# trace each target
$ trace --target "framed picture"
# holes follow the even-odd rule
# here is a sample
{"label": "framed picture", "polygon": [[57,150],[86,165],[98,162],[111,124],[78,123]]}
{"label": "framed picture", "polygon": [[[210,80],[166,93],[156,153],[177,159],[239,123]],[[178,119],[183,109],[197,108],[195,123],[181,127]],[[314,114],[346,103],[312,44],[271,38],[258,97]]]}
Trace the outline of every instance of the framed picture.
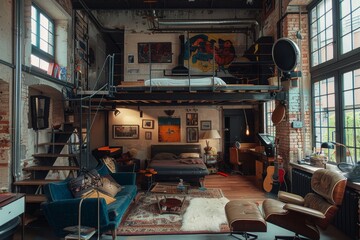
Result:
{"label": "framed picture", "polygon": [[145,129],[154,129],[154,120],[144,119],[142,121],[142,128]]}
{"label": "framed picture", "polygon": [[113,125],[113,138],[116,139],[138,139],[139,137],[139,125]]}
{"label": "framed picture", "polygon": [[154,63],[171,63],[172,61],[172,49],[171,42],[153,42],[149,43],[138,43],[138,63],[149,63],[150,55],[151,57],[151,62]]}
{"label": "framed picture", "polygon": [[198,127],[187,127],[186,132],[186,137],[187,143],[195,143],[199,141],[199,132]]}
{"label": "framed picture", "polygon": [[181,142],[181,122],[180,118],[170,117],[158,117],[158,141],[161,142]]}
{"label": "framed picture", "polygon": [[152,132],[146,131],[145,134],[145,139],[147,140],[151,140],[152,138]]}
{"label": "framed picture", "polygon": [[186,116],[186,125],[191,126],[197,126],[198,124],[198,113],[187,113]]}
{"label": "framed picture", "polygon": [[200,122],[201,130],[211,130],[211,121],[209,120],[205,120]]}
{"label": "framed picture", "polygon": [[133,64],[134,62],[134,55],[132,54],[128,54],[128,62],[129,64]]}

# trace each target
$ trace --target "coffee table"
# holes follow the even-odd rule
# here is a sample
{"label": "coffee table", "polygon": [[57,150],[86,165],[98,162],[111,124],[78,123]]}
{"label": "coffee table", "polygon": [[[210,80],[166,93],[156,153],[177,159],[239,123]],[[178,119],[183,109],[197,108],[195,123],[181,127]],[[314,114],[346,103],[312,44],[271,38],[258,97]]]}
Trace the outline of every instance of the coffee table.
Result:
{"label": "coffee table", "polygon": [[176,214],[180,215],[182,210],[182,208],[186,198],[186,196],[185,196],[181,199],[175,197],[171,197],[167,198],[165,195],[161,200],[157,195],[156,197],[160,213],[161,214]]}
{"label": "coffee table", "polygon": [[188,184],[183,184],[183,186],[182,188],[178,188],[178,183],[173,183],[175,182],[170,183],[162,182],[158,182],[154,184],[155,185],[151,188],[150,192],[153,193],[172,194],[184,193],[187,194],[190,187],[190,185]]}

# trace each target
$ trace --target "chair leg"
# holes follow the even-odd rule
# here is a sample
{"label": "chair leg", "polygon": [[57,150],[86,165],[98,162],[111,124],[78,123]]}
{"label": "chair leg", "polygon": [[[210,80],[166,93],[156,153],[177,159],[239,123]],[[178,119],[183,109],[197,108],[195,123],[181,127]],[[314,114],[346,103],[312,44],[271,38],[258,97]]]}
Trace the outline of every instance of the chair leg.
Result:
{"label": "chair leg", "polygon": [[112,229],[114,230],[111,230],[112,236],[112,240],[115,240],[117,237],[116,233],[116,229]]}
{"label": "chair leg", "polygon": [[307,238],[301,237],[297,234],[294,235],[296,236],[275,236],[275,240],[310,240]]}
{"label": "chair leg", "polygon": [[[240,240],[244,239],[247,240],[254,240],[258,238],[258,236],[257,235],[245,232],[231,232],[230,235],[231,236],[235,238]],[[242,238],[236,236],[233,234],[237,234],[242,236]]]}

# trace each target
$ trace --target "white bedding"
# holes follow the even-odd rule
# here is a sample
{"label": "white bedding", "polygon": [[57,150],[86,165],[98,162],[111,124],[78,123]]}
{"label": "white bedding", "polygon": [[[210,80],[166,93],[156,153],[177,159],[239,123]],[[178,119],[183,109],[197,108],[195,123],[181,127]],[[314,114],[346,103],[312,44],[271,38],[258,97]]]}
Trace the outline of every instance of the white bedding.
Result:
{"label": "white bedding", "polygon": [[[188,86],[189,84],[189,79],[187,78],[182,79],[166,78],[155,78],[151,79],[151,85],[154,86]],[[212,86],[212,77],[206,77],[202,78],[191,78],[190,82],[191,86]],[[215,86],[226,85],[226,84],[221,78],[215,77],[214,78],[214,84]],[[145,82],[145,86],[150,86],[150,80],[146,80]]]}

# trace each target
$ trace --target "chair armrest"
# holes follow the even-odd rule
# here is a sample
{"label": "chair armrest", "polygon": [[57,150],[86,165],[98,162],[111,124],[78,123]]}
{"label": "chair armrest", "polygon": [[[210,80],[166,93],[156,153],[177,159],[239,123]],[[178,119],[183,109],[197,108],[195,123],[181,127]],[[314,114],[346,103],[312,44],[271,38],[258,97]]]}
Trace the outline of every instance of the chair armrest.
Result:
{"label": "chair armrest", "polygon": [[325,219],[325,215],[321,212],[313,209],[301,206],[295,204],[291,204],[289,203],[284,205],[283,209],[290,211],[293,211],[304,214],[305,215],[312,216],[318,218]]}
{"label": "chair armrest", "polygon": [[278,199],[281,201],[286,203],[290,203],[303,206],[304,204],[304,198],[298,195],[283,191],[279,191],[278,194]]}
{"label": "chair armrest", "polygon": [[135,185],[136,183],[136,173],[130,172],[121,172],[117,173],[110,173],[111,177],[113,177],[115,181],[121,185]]}

